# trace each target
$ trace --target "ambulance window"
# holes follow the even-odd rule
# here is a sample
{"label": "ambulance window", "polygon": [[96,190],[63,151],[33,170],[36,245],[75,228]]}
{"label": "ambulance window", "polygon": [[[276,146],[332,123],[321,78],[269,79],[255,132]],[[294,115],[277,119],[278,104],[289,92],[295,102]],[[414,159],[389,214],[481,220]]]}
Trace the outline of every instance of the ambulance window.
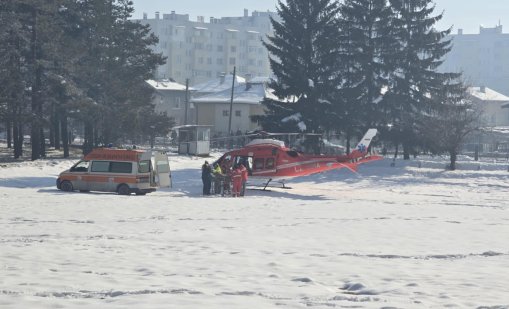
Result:
{"label": "ambulance window", "polygon": [[274,167],[274,158],[267,158],[265,165],[265,168],[268,169],[273,169]]}
{"label": "ambulance window", "polygon": [[146,160],[144,161],[140,161],[138,165],[138,172],[141,173],[149,173],[151,170],[151,164],[150,160]]}
{"label": "ambulance window", "polygon": [[72,172],[87,172],[88,170],[89,165],[89,161],[80,161],[74,166],[69,170]]}
{"label": "ambulance window", "polygon": [[132,173],[132,163],[130,162],[111,162],[110,165],[110,171],[113,173]]}
{"label": "ambulance window", "polygon": [[264,166],[264,158],[256,158],[254,161],[254,170],[262,170]]}
{"label": "ambulance window", "polygon": [[92,163],[91,172],[109,172],[109,168],[110,162],[106,161],[93,161]]}

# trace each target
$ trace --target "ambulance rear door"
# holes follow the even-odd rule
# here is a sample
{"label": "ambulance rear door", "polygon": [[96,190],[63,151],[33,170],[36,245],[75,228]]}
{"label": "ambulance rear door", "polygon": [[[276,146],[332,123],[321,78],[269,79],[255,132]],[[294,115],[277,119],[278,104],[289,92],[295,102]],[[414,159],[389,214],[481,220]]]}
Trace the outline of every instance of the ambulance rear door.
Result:
{"label": "ambulance rear door", "polygon": [[156,174],[156,182],[158,187],[165,188],[171,187],[172,184],[171,179],[171,172],[167,154],[159,152],[155,152],[153,157],[154,161],[154,167]]}

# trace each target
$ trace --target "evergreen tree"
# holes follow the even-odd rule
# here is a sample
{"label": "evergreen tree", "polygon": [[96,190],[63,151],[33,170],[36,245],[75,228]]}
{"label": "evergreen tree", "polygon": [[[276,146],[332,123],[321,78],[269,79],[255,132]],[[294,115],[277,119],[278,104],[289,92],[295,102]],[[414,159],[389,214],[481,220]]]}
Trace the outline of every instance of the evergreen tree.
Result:
{"label": "evergreen tree", "polygon": [[445,86],[449,92],[453,93],[460,89],[459,84],[452,82],[458,78],[459,74],[437,72],[437,68],[442,64],[444,56],[451,50],[450,40],[446,39],[451,30],[439,31],[435,28],[436,23],[442,18],[442,14],[433,16],[434,8],[432,0],[390,0],[392,7],[395,11],[396,17],[394,21],[395,36],[399,42],[399,48],[392,60],[395,70],[392,74],[390,87],[383,104],[383,108],[392,126],[390,133],[395,144],[403,143],[404,155],[405,159],[409,159],[411,149],[419,144],[419,138],[416,133],[415,126],[416,120],[424,111],[428,111],[439,103],[435,99]]}
{"label": "evergreen tree", "polygon": [[14,158],[19,158],[23,152],[23,129],[28,117],[26,102],[30,85],[29,64],[27,60],[30,54],[30,30],[27,24],[28,15],[24,13],[23,8],[18,0],[5,0],[0,3],[0,85],[0,104],[2,111],[2,115],[8,134],[8,142],[12,142],[14,150]]}
{"label": "evergreen tree", "polygon": [[336,39],[339,33],[337,22],[338,5],[336,1],[328,0],[289,0],[284,3],[279,0],[277,10],[281,21],[271,20],[274,30],[274,35],[269,38],[265,45],[271,56],[270,62],[275,77],[270,86],[274,89],[274,93],[280,100],[265,99],[263,103],[268,114],[252,118],[261,124],[264,129],[291,132],[297,130],[307,132],[320,132],[332,128],[337,119],[332,108],[339,70],[337,69],[339,50],[336,44]]}
{"label": "evergreen tree", "polygon": [[[86,153],[99,144],[105,144],[114,143],[133,134],[142,128],[133,125],[130,121],[134,119],[133,114],[148,111],[143,107],[151,105],[152,90],[145,84],[145,80],[151,78],[157,65],[163,64],[164,60],[161,55],[154,53],[149,47],[157,43],[157,38],[150,34],[150,29],[146,26],[133,22],[129,18],[133,10],[131,1],[122,0],[114,2],[103,0],[89,0],[78,3],[76,11],[81,12],[81,44],[85,51],[79,61],[80,71],[76,74],[78,85],[83,89],[88,99],[81,101],[84,114],[82,118],[85,123],[85,139],[84,152]],[[155,113],[153,107],[149,111]]]}
{"label": "evergreen tree", "polygon": [[383,118],[379,111],[379,106],[389,85],[389,73],[392,69],[389,59],[397,48],[396,41],[394,37],[393,24],[394,15],[386,0],[346,0],[340,7],[341,15],[339,21],[341,32],[339,43],[342,52],[341,57],[343,83],[339,90],[339,97],[343,99],[343,104],[339,106],[343,111],[344,116],[338,130],[346,133],[347,145],[347,151],[350,151],[350,137],[364,133],[367,128],[375,126],[383,127]]}

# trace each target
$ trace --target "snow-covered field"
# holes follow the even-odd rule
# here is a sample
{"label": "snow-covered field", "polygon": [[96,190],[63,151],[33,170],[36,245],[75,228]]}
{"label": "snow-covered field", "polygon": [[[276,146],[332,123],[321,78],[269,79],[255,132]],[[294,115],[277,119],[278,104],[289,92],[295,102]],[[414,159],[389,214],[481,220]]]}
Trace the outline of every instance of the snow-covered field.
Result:
{"label": "snow-covered field", "polygon": [[175,188],[143,196],[120,196],[102,193],[64,193],[56,190],[54,183],[57,174],[71,165],[73,161],[63,160],[0,164],[0,308],[305,308],[509,308],[509,175],[507,162],[484,162],[480,165],[462,158],[458,172],[444,171],[446,160],[430,158],[408,162],[399,161],[393,168],[388,160],[363,166],[356,175],[344,170],[302,178],[291,183],[292,190],[275,189],[271,192],[249,191],[246,198],[201,197],[200,165],[203,159],[171,156]]}

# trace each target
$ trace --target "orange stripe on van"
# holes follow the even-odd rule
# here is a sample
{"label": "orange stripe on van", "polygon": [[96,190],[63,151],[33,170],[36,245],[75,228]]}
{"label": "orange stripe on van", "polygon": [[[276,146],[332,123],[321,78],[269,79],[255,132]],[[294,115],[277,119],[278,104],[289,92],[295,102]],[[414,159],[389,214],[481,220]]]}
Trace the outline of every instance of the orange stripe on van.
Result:
{"label": "orange stripe on van", "polygon": [[139,161],[139,157],[146,151],[138,150],[123,150],[115,149],[101,148],[93,149],[90,153],[86,155],[84,159],[89,161],[92,160],[102,160],[123,161],[128,161],[135,162]]}

